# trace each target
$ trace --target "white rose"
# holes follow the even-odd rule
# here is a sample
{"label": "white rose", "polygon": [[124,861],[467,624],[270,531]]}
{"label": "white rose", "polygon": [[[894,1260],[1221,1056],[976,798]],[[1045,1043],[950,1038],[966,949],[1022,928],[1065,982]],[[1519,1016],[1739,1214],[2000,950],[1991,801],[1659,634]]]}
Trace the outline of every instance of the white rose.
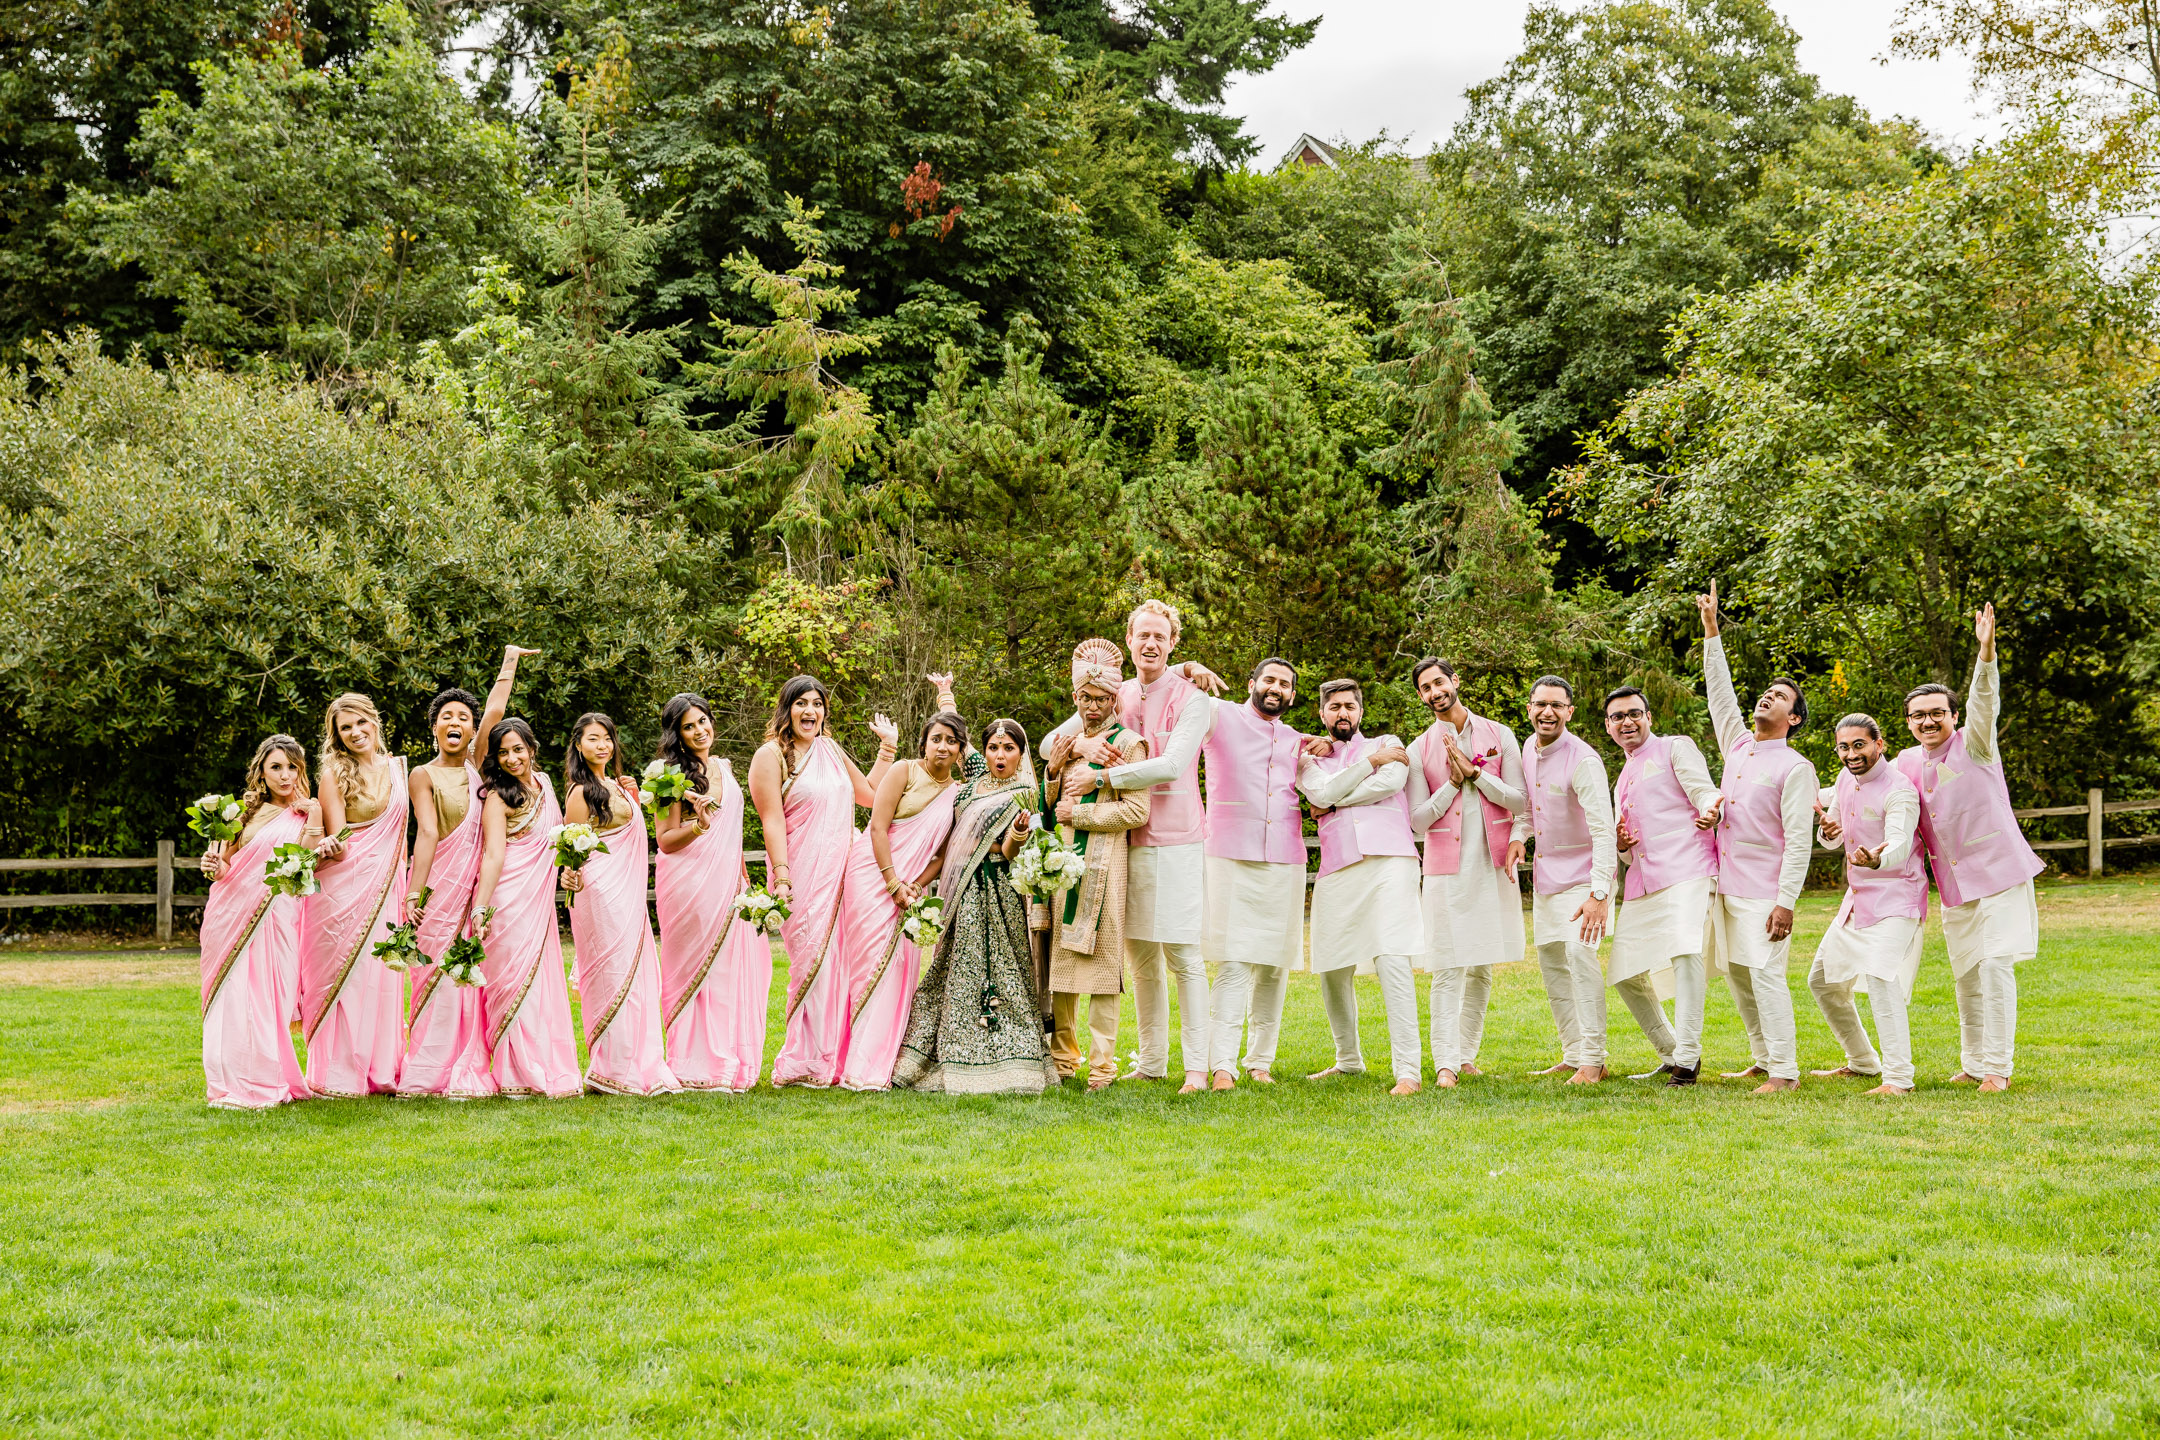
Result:
{"label": "white rose", "polygon": [[577,850],[582,853],[591,852],[599,843],[598,836],[588,831],[577,836],[574,843]]}
{"label": "white rose", "polygon": [[230,822],[238,819],[242,812],[242,806],[236,801],[232,801],[225,804],[220,811],[220,815],[223,820]]}
{"label": "white rose", "polygon": [[656,778],[665,773],[666,768],[666,761],[659,759],[654,759],[642,772],[645,778],[651,779]]}

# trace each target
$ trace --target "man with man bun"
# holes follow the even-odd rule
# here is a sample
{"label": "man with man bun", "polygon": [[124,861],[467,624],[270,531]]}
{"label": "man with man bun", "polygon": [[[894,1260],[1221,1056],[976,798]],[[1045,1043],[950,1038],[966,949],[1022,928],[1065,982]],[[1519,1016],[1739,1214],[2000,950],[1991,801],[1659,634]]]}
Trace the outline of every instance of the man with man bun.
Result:
{"label": "man with man bun", "polygon": [[[1562,1047],[1563,1063],[1539,1074],[1571,1070],[1569,1084],[1596,1084],[1607,1076],[1605,980],[1598,947],[1608,928],[1608,905],[1617,864],[1612,807],[1604,765],[1597,752],[1568,728],[1574,712],[1572,685],[1558,675],[1545,675],[1533,684],[1527,705],[1534,738],[1523,750],[1523,775],[1533,841],[1533,942]],[[1640,988],[1649,1009],[1663,1018],[1645,977],[1638,976],[1622,983]]]}
{"label": "man with man bun", "polygon": [[1709,962],[1725,975],[1750,1042],[1753,1063],[1727,1078],[1767,1076],[1754,1092],[1766,1095],[1799,1087],[1796,1021],[1787,976],[1794,911],[1812,858],[1813,826],[1819,783],[1811,763],[1788,743],[1808,718],[1804,692],[1796,679],[1774,676],[1757,700],[1751,721],[1743,716],[1720,636],[1715,580],[1706,594],[1696,597],[1704,635],[1704,684],[1723,763],[1717,843],[1717,887],[1711,910]]}

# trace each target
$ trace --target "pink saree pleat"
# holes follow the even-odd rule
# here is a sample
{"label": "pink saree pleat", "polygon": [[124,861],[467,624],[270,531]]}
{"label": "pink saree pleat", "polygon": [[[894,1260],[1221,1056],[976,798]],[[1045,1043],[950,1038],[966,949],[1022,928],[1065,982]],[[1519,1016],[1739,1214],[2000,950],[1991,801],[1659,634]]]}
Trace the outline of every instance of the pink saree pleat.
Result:
{"label": "pink saree pleat", "polygon": [[648,842],[643,816],[634,812],[628,823],[602,835],[609,851],[590,855],[583,869],[583,887],[571,903],[571,925],[581,1017],[588,1048],[585,1088],[598,1092],[635,1095],[672,1093],[681,1089],[667,1064],[657,945],[647,907]]}
{"label": "pink saree pleat", "polygon": [[495,914],[483,949],[484,1011],[494,1074],[501,1094],[520,1097],[577,1095],[581,1088],[555,899],[557,880],[549,834],[562,820],[551,783],[540,775],[541,799],[530,826],[507,840],[503,869],[493,895]]}
{"label": "pink saree pleat", "polygon": [[[399,1072],[399,1095],[480,1098],[497,1093],[488,1052],[482,987],[454,985],[433,964],[418,966],[411,972],[412,998],[406,1052]],[[480,780],[476,769],[467,765],[467,794],[475,798],[457,827],[439,839],[428,879],[431,892],[415,934],[420,951],[430,957],[439,957],[455,939],[469,910],[484,847]]]}
{"label": "pink saree pleat", "polygon": [[376,959],[372,948],[402,922],[409,798],[403,764],[399,761],[387,808],[373,821],[353,829],[342,858],[318,866],[319,891],[302,902],[300,933],[300,997],[308,1082],[316,1095],[352,1098],[395,1090],[404,1044],[405,978]]}
{"label": "pink saree pleat", "polygon": [[787,1026],[783,1045],[773,1064],[774,1085],[801,1084],[821,1089],[836,1082],[847,1035],[849,990],[840,966],[834,963],[840,894],[853,837],[854,789],[846,766],[830,738],[819,738],[784,800],[786,839],[792,886],[791,914],[781,933],[789,957]]}
{"label": "pink saree pleat", "polygon": [[763,931],[734,922],[732,905],[747,884],[742,835],[744,796],[726,761],[717,761],[721,798],[710,829],[677,851],[658,855],[655,883],[663,996],[669,1064],[684,1089],[746,1091],[754,1086],[762,1069],[773,967],[771,948]]}
{"label": "pink saree pleat", "polygon": [[292,897],[274,897],[263,880],[264,864],[277,845],[299,840],[306,822],[299,811],[287,811],[267,823],[249,843],[231,857],[225,875],[212,885],[201,921],[201,1007],[203,1019],[203,1060],[208,1104],[218,1108],[259,1109],[309,1097],[309,1088],[289,1036],[288,1021],[298,990],[300,902]]}
{"label": "pink saree pleat", "polygon": [[[906,1030],[921,958],[918,948],[897,932],[903,908],[887,891],[867,831],[855,837],[843,886],[837,960],[847,977],[851,1015],[838,1083],[852,1090],[889,1090],[894,1068]],[[950,785],[921,812],[892,824],[889,839],[894,872],[907,879],[919,874],[942,845],[951,828],[957,785]]]}

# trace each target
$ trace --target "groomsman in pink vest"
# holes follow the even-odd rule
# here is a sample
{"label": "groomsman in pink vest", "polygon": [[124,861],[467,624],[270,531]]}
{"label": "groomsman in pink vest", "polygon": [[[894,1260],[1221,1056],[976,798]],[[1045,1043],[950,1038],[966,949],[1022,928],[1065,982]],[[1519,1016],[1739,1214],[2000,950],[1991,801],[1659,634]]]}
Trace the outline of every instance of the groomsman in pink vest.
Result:
{"label": "groomsman in pink vest", "polygon": [[1991,603],[1974,615],[1978,650],[1968,694],[1969,724],[1959,727],[1954,693],[1939,683],[1919,686],[1906,697],[1907,724],[1920,745],[1902,751],[1894,762],[1918,792],[1929,863],[1944,906],[1943,931],[1956,982],[1961,1038],[1961,1069],[1952,1082],[1979,1081],[1982,1092],[2008,1090],[2014,1065],[2017,990],[2015,965],[2037,954],[2038,924],[2033,878],[2045,867],[2024,840],[2009,799],[1996,737],[2001,695]]}
{"label": "groomsman in pink vest", "polygon": [[1723,761],[1721,813],[1717,832],[1717,893],[1711,908],[1709,961],[1724,973],[1751,1045],[1752,1064],[1726,1078],[1766,1077],[1755,1094],[1795,1090],[1799,1083],[1796,1020],[1787,975],[1794,910],[1812,858],[1819,781],[1809,760],[1791,747],[1788,737],[1806,723],[1808,705],[1797,680],[1775,676],[1759,696],[1750,719],[1744,717],[1719,633],[1715,580],[1707,594],[1696,597],[1704,635],[1705,691]]}
{"label": "groomsman in pink vest", "polygon": [[[1596,1084],[1607,1077],[1605,978],[1598,951],[1608,927],[1609,902],[1617,866],[1613,814],[1604,763],[1595,750],[1568,728],[1574,712],[1572,687],[1564,678],[1550,674],[1535,681],[1527,704],[1534,740],[1523,750],[1523,775],[1533,840],[1533,941],[1563,1052],[1562,1063],[1538,1074],[1572,1071],[1569,1084]],[[1647,977],[1637,976],[1624,983],[1624,995],[1650,1030],[1671,1034]]]}
{"label": "groomsman in pink vest", "polygon": [[[1609,691],[1602,707],[1607,733],[1627,756],[1614,791],[1617,849],[1626,866],[1607,979],[1629,999],[1646,1036],[1664,1059],[1658,1069],[1633,1077],[1645,1080],[1664,1073],[1670,1086],[1693,1085],[1699,1079],[1700,1043],[1707,986],[1703,952],[1719,862],[1715,836],[1719,794],[1698,747],[1688,737],[1656,735],[1646,696],[1634,686]],[[1669,1028],[1637,1009],[1625,981],[1653,977],[1670,968],[1675,997],[1674,1020]]]}
{"label": "groomsman in pink vest", "polygon": [[[1882,731],[1872,716],[1855,712],[1837,721],[1834,744],[1842,767],[1834,785],[1820,790],[1820,829],[1826,843],[1842,843],[1846,856],[1847,891],[1832,925],[1819,944],[1809,976],[1810,989],[1846,1056],[1843,1066],[1812,1072],[1818,1076],[1872,1076],[1881,1080],[1869,1095],[1909,1094],[1915,1084],[1907,1008],[1919,966],[1927,900],[1927,876],[1917,833],[1920,810],[1918,792],[1886,755]],[[1882,1046],[1879,1058],[1853,1003],[1854,989],[1864,983]]]}
{"label": "groomsman in pink vest", "polygon": [[1412,683],[1436,719],[1409,747],[1409,792],[1412,830],[1424,838],[1422,905],[1426,936],[1425,966],[1432,972],[1430,1026],[1437,1086],[1455,1087],[1459,1075],[1476,1075],[1494,965],[1522,959],[1524,948],[1521,890],[1515,874],[1529,833],[1519,745],[1510,728],[1469,711],[1461,702],[1459,676],[1449,661],[1426,656],[1413,667]]}
{"label": "groomsman in pink vest", "polygon": [[1308,1079],[1364,1073],[1355,985],[1358,968],[1370,965],[1378,975],[1388,1027],[1394,1096],[1407,1096],[1421,1090],[1422,1059],[1412,960],[1424,950],[1418,855],[1405,792],[1409,755],[1396,736],[1365,737],[1361,732],[1363,694],[1355,679],[1335,679],[1321,686],[1320,720],[1333,745],[1327,756],[1302,760],[1298,784],[1317,816],[1320,862],[1311,900],[1310,951],[1336,1048],[1334,1064]]}
{"label": "groomsman in pink vest", "polygon": [[[1129,832],[1126,955],[1132,973],[1139,1036],[1136,1063],[1125,1079],[1166,1077],[1169,1054],[1169,975],[1176,974],[1184,1077],[1183,1094],[1205,1089],[1212,1029],[1207,971],[1202,953],[1203,815],[1197,757],[1213,726],[1216,701],[1199,687],[1221,688],[1221,681],[1203,666],[1169,664],[1181,630],[1177,610],[1150,598],[1130,612],[1126,642],[1137,672],[1119,691],[1119,723],[1148,741],[1149,759],[1108,769],[1108,784],[1121,791],[1150,786],[1150,820]],[[1098,739],[1076,737],[1072,752],[1093,764],[1115,758]],[[1078,722],[1070,720],[1042,741],[1045,755],[1059,733],[1078,733]]]}
{"label": "groomsman in pink vest", "polygon": [[1213,1034],[1209,1061],[1215,1090],[1232,1090],[1240,1063],[1257,1083],[1271,1084],[1287,980],[1304,955],[1306,853],[1297,780],[1305,737],[1280,719],[1296,700],[1296,670],[1285,658],[1269,657],[1255,666],[1248,679],[1247,704],[1217,704],[1204,746],[1206,803],[1202,952],[1218,969],[1211,1000]]}

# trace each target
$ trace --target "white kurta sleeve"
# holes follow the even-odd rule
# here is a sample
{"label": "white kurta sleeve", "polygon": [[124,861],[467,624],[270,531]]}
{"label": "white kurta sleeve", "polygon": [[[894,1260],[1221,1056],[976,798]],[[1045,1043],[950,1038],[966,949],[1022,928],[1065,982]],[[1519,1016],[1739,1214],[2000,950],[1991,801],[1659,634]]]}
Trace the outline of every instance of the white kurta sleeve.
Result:
{"label": "white kurta sleeve", "polygon": [[1813,817],[1819,782],[1811,764],[1804,763],[1792,768],[1786,775],[1780,798],[1780,808],[1784,840],[1778,879],[1777,904],[1788,909],[1794,907],[1804,886],[1812,856],[1814,841]]}
{"label": "white kurta sleeve", "polygon": [[1429,730],[1411,743],[1408,749],[1410,760],[1406,787],[1411,807],[1411,824],[1414,835],[1421,839],[1444,814],[1457,798],[1458,787],[1450,781],[1443,782],[1437,790],[1429,789],[1423,757],[1425,744],[1438,742],[1432,739],[1433,732]]}
{"label": "white kurta sleeve", "polygon": [[1695,742],[1687,736],[1673,736],[1671,758],[1675,775],[1689,801],[1699,812],[1706,809],[1721,794],[1720,787],[1711,779],[1704,757]]}
{"label": "white kurta sleeve", "polygon": [[1591,837],[1591,887],[1610,895],[1617,867],[1616,826],[1603,763],[1593,752],[1579,761],[1570,779],[1571,789],[1584,814]]}
{"label": "white kurta sleeve", "polygon": [[1061,735],[1078,735],[1082,723],[1081,719],[1076,713],[1068,716],[1063,722],[1045,734],[1038,744],[1038,753],[1040,758],[1047,760],[1055,739]]}
{"label": "white kurta sleeve", "polygon": [[[1879,862],[1881,871],[1891,871],[1903,866],[1910,857],[1918,824],[1920,809],[1918,792],[1909,785],[1894,785],[1885,807],[1885,839]],[[1888,764],[1887,758],[1877,763]]]}
{"label": "white kurta sleeve", "polygon": [[1216,700],[1202,693],[1193,696],[1181,713],[1163,753],[1128,765],[1111,767],[1106,773],[1109,784],[1119,790],[1141,789],[1176,780],[1184,774],[1211,733],[1215,718]]}
{"label": "white kurta sleeve", "polygon": [[1530,830],[1527,796],[1523,776],[1520,743],[1510,729],[1501,727],[1501,767],[1498,774],[1482,770],[1473,782],[1483,796],[1510,812],[1513,817],[1510,841],[1528,841]]}
{"label": "white kurta sleeve", "polygon": [[1998,662],[1976,660],[1968,692],[1964,732],[1966,749],[1973,759],[1984,764],[1993,762],[1997,757],[1997,726],[2000,709],[2000,675]]}
{"label": "white kurta sleeve", "polygon": [[[1832,808],[1836,800],[1836,790],[1834,786],[1820,786],[1817,791],[1816,808],[1825,816],[1834,813]],[[1826,848],[1837,849],[1842,841],[1832,840],[1822,832],[1818,821],[1815,833],[1815,842]]]}
{"label": "white kurta sleeve", "polygon": [[1704,685],[1720,755],[1728,753],[1751,737],[1752,728],[1742,708],[1720,637],[1712,636],[1704,641]]}
{"label": "white kurta sleeve", "polygon": [[[1300,762],[1298,788],[1314,806],[1327,809],[1351,807],[1381,800],[1403,789],[1408,779],[1409,767],[1401,763],[1392,763],[1374,769],[1368,761],[1355,762],[1332,772],[1323,771],[1311,757],[1305,757]],[[1381,736],[1382,746],[1400,744],[1395,736]]]}

